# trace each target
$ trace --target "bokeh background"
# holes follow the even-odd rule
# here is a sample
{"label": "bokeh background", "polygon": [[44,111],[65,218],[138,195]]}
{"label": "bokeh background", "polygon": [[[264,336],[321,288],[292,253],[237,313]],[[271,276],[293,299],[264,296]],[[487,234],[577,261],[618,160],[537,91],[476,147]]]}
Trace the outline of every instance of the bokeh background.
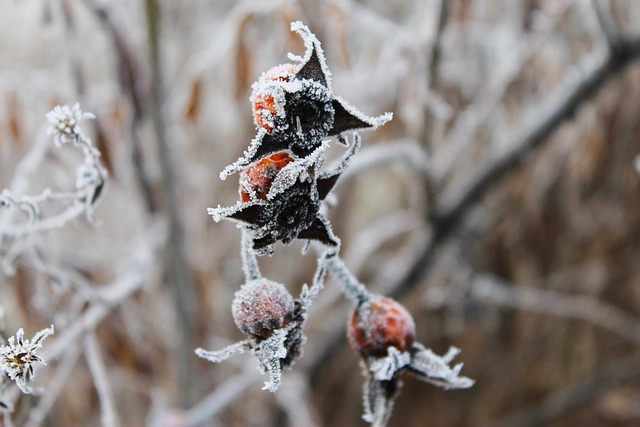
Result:
{"label": "bokeh background", "polygon": [[[110,178],[94,214],[101,223],[97,228],[81,217],[61,229],[33,235],[16,246],[4,236],[0,244],[0,331],[5,338],[24,326],[27,337],[53,323],[57,333],[44,344],[49,366],[36,372],[43,396],[18,396],[8,387],[1,396],[14,396],[15,412],[0,417],[0,426],[189,426],[202,413],[210,426],[361,426],[361,377],[358,359],[343,337],[351,307],[331,278],[311,311],[304,354],[275,395],[260,390],[262,381],[249,354],[215,366],[194,356],[194,348],[216,349],[242,338],[229,311],[233,295],[244,280],[239,252],[240,231],[230,223],[213,223],[205,208],[237,201],[237,175],[221,181],[217,174],[242,154],[256,132],[249,102],[251,84],[266,70],[304,51],[300,38],[288,29],[292,20],[306,23],[322,43],[333,78],[334,92],[371,116],[393,111],[394,121],[364,136],[363,148],[339,184],[328,215],[341,242],[344,263],[372,290],[397,297],[415,316],[419,341],[439,354],[454,345],[462,350],[463,373],[477,381],[473,389],[446,391],[406,376],[389,426],[631,426],[640,424],[640,179],[637,157],[640,151],[639,3],[633,0],[360,0],[293,1],[169,0],[0,0],[0,188],[11,188],[21,176],[20,162],[45,135],[45,115],[54,105],[78,103],[97,117],[81,125],[102,153]],[[259,260],[265,277],[284,283],[295,294],[313,277],[316,253],[301,254],[302,243],[295,243]],[[78,150],[50,146],[37,169],[27,176],[23,194],[73,187]],[[61,207],[53,202],[41,215],[54,214]],[[14,214],[7,228],[25,220]],[[343,154],[339,146],[330,152],[333,159]],[[96,359],[107,375],[96,375]]]}

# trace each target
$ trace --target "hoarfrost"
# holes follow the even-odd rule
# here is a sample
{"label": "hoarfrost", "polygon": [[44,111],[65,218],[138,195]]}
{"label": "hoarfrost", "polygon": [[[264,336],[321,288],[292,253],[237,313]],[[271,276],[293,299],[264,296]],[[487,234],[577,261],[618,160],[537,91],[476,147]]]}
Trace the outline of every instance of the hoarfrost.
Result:
{"label": "hoarfrost", "polygon": [[226,347],[220,350],[214,351],[209,351],[199,348],[195,350],[196,355],[213,363],[220,363],[236,355],[244,353],[251,348],[252,340],[245,340],[233,344]]}
{"label": "hoarfrost", "polygon": [[37,351],[42,348],[42,344],[47,337],[54,334],[54,330],[53,325],[50,327],[37,332],[31,340],[24,339],[24,330],[21,328],[17,331],[16,335],[9,338],[6,345],[0,346],[0,370],[7,374],[10,380],[13,380],[19,388],[24,394],[34,394],[35,390],[30,385],[34,375],[34,365],[38,363],[43,365],[47,364],[37,355]]}
{"label": "hoarfrost", "polygon": [[276,392],[281,382],[282,370],[282,365],[281,360],[287,356],[287,349],[284,344],[288,337],[288,333],[291,328],[280,329],[275,331],[272,336],[253,347],[252,352],[258,359],[260,363],[260,369],[263,374],[268,372],[269,376],[269,380],[264,385],[263,390],[267,390],[272,392]]}
{"label": "hoarfrost", "polygon": [[407,352],[401,352],[395,347],[392,346],[387,349],[388,355],[382,358],[372,358],[369,363],[369,370],[375,379],[381,381],[386,380],[390,380],[403,368],[411,363],[411,355]]}
{"label": "hoarfrost", "polygon": [[393,118],[393,112],[387,112],[379,116],[373,117],[367,115],[360,111],[354,106],[350,104],[342,98],[338,96],[334,95],[333,97],[346,111],[346,112],[355,117],[365,123],[369,125],[367,126],[350,128],[350,130],[374,130],[388,122]]}
{"label": "hoarfrost", "polygon": [[414,347],[409,370],[419,378],[426,382],[448,389],[462,389],[471,387],[475,383],[472,379],[458,375],[464,365],[461,363],[452,367],[448,366],[455,357],[461,351],[453,346],[444,356],[439,356],[434,353],[420,344],[414,344]]}
{"label": "hoarfrost", "polygon": [[311,178],[308,174],[308,170],[312,167],[314,171],[321,167],[324,161],[324,153],[330,142],[324,140],[322,144],[317,148],[308,156],[298,159],[293,162],[288,164],[280,170],[273,182],[267,196],[267,200],[271,200],[279,194],[283,193],[299,180],[304,181]]}
{"label": "hoarfrost", "polygon": [[291,22],[291,31],[298,33],[303,40],[305,47],[305,52],[303,57],[289,53],[288,56],[290,60],[304,64],[309,63],[314,53],[317,55],[318,63],[320,64],[321,70],[325,78],[326,87],[331,91],[331,73],[327,65],[323,50],[319,41],[309,28],[300,21]]}

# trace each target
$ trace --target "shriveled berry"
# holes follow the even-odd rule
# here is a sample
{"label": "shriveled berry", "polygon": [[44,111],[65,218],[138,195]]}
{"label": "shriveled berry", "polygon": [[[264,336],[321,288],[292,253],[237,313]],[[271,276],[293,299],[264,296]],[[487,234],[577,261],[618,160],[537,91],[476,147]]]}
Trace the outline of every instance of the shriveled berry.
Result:
{"label": "shriveled berry", "polygon": [[392,299],[379,295],[372,295],[371,299],[362,303],[357,307],[350,320],[348,327],[348,337],[351,347],[363,356],[383,357],[387,355],[387,349],[392,346],[403,352],[411,348],[415,339],[415,323],[411,315],[404,306]]}
{"label": "shriveled berry", "polygon": [[255,122],[257,126],[265,129],[268,133],[272,133],[275,125],[274,122],[275,118],[283,113],[284,105],[284,89],[277,82],[289,82],[294,78],[299,66],[292,64],[283,64],[275,67],[264,73],[254,85],[251,97],[252,107]]}
{"label": "shriveled berry", "polygon": [[250,166],[241,173],[240,180],[240,194],[242,202],[248,202],[252,200],[252,196],[258,199],[266,200],[273,181],[281,169],[294,160],[287,152],[279,152],[269,156]]}
{"label": "shriveled berry", "polygon": [[283,285],[266,279],[260,278],[246,283],[236,292],[232,305],[232,311],[235,323],[243,332],[260,340],[268,338],[276,329],[280,329],[288,325],[293,318],[295,306],[293,297]]}

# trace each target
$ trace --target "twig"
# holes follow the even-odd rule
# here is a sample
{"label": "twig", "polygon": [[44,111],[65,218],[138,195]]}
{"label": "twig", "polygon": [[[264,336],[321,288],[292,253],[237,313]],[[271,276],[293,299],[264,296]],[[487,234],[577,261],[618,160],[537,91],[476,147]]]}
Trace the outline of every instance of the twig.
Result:
{"label": "twig", "polygon": [[49,413],[70,377],[76,370],[76,365],[81,354],[80,347],[73,343],[70,348],[68,348],[64,358],[58,366],[56,370],[48,384],[46,392],[39,401],[37,406],[29,413],[29,418],[23,427],[38,427],[42,424]]}
{"label": "twig", "polygon": [[101,423],[103,427],[114,427],[119,424],[113,401],[112,392],[106,369],[102,358],[97,340],[93,332],[86,335],[84,341],[84,348],[86,360],[95,385],[100,405],[101,413]]}
{"label": "twig", "polygon": [[159,40],[160,42],[160,6],[157,0],[145,0],[148,36],[150,47],[150,59],[152,82],[152,88],[150,112],[158,150],[160,167],[162,172],[164,207],[168,217],[169,225],[169,234],[167,260],[167,269],[169,286],[173,296],[174,308],[176,312],[179,341],[176,346],[176,363],[179,367],[179,394],[183,405],[188,405],[191,398],[191,366],[193,342],[191,325],[196,309],[194,292],[195,284],[185,253],[183,232],[178,213],[177,183],[171,160],[171,153],[167,142],[162,109],[164,101]]}
{"label": "twig", "polygon": [[214,416],[223,408],[237,398],[256,382],[259,377],[258,372],[252,367],[246,369],[239,375],[233,376],[220,385],[196,405],[185,412],[185,426],[190,427],[195,427],[203,425]]}
{"label": "twig", "polygon": [[440,61],[441,51],[441,43],[442,37],[446,24],[449,12],[450,2],[447,0],[440,0],[438,7],[438,16],[435,33],[432,42],[428,60],[428,83],[430,88],[434,88],[438,83],[438,66]]}

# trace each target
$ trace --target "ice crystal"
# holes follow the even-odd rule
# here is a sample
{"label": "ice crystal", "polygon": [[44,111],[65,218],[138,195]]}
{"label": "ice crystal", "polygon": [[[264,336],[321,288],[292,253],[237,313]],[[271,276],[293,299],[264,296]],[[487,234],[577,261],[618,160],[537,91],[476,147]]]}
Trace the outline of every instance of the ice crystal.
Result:
{"label": "ice crystal", "polygon": [[34,375],[34,364],[39,363],[45,365],[47,364],[36,354],[38,349],[42,348],[42,344],[46,338],[54,333],[53,325],[40,331],[30,340],[24,338],[24,331],[21,327],[17,332],[16,335],[9,338],[7,345],[0,346],[0,370],[5,372],[11,380],[13,380],[23,393],[28,394],[33,394],[34,390],[30,385]]}
{"label": "ice crystal", "polygon": [[46,133],[53,136],[54,143],[58,147],[69,142],[76,144],[81,140],[82,134],[79,124],[82,120],[95,118],[94,114],[87,112],[82,112],[79,103],[75,103],[73,107],[62,105],[55,106],[46,116],[49,126]]}

